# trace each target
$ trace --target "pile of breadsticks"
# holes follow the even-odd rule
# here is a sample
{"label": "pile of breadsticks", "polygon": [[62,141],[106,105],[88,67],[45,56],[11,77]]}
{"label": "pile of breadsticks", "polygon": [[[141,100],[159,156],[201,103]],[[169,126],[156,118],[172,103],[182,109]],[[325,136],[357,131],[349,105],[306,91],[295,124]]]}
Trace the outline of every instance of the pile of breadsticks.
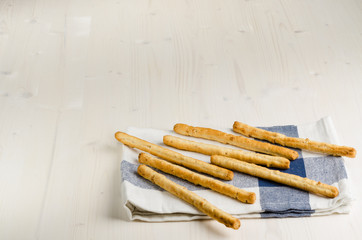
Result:
{"label": "pile of breadsticks", "polygon": [[[200,127],[194,127],[183,124],[176,124],[173,129],[178,134],[211,140],[249,150],[245,151],[240,149],[231,148],[193,141],[169,135],[163,137],[164,144],[179,149],[210,155],[210,163],[187,156],[122,132],[117,132],[115,136],[117,140],[128,146],[150,153],[140,153],[138,159],[141,164],[138,168],[138,174],[174,195],[194,206],[204,213],[229,227],[237,230],[240,226],[240,220],[216,207],[195,193],[179,185],[152,169],[155,168],[188,181],[196,185],[200,185],[245,203],[251,204],[255,202],[255,193],[246,191],[224,182],[216,179],[233,180],[233,170],[293,187],[319,195],[331,198],[338,196],[339,192],[336,187],[295,175],[269,169],[268,167],[283,169],[288,169],[290,161],[298,158],[298,153],[283,146],[308,150],[330,155],[339,156],[355,157],[356,152],[354,148],[313,141],[306,139],[288,137],[282,134],[272,132],[249,126],[236,121],[233,126],[234,132],[247,136],[234,135],[213,129]],[[269,141],[269,143],[255,140],[248,137]],[[213,176],[208,178],[205,174]],[[270,144],[276,143],[282,146]]]}

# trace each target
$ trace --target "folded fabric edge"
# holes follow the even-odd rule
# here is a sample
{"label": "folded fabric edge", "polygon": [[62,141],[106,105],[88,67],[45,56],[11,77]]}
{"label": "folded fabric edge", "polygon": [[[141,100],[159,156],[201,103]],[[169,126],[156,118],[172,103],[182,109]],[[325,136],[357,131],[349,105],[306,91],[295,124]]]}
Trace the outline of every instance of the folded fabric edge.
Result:
{"label": "folded fabric edge", "polygon": [[[146,211],[141,210],[136,207],[128,200],[123,206],[128,213],[128,221],[132,221],[136,220],[148,222],[173,222],[184,221],[205,220],[212,219],[205,215],[178,213],[166,214],[162,214]],[[337,208],[331,209],[327,211],[302,211],[295,209],[291,209],[287,211],[279,212],[265,212],[257,213],[237,214],[232,215],[240,219],[248,219],[271,218],[295,218],[317,216],[326,216],[334,214],[348,214],[350,211],[350,205],[342,205]]]}
{"label": "folded fabric edge", "polygon": [[[157,213],[144,210],[136,206],[130,201],[124,198],[125,194],[122,188],[122,209],[125,214],[123,215],[125,219],[129,221],[138,220],[148,222],[161,222],[188,221],[205,219],[209,219],[211,218],[203,214],[171,213]],[[341,203],[334,207],[326,209],[304,210],[292,209],[284,211],[256,212],[251,212],[243,214],[232,214],[236,217],[241,219],[272,218],[306,217],[317,216],[322,216],[334,214],[349,214],[351,207],[351,198],[346,198]]]}

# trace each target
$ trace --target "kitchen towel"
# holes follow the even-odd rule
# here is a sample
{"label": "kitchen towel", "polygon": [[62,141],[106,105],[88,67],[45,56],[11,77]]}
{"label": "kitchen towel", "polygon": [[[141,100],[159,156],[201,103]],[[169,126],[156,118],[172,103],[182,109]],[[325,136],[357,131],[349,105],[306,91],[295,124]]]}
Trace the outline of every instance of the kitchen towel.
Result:
{"label": "kitchen towel", "polygon": [[[235,186],[256,193],[256,200],[255,204],[246,204],[203,187],[194,185],[186,181],[159,171],[168,178],[196,193],[221,209],[239,218],[301,217],[316,216],[337,213],[349,213],[351,200],[347,174],[343,158],[313,153],[298,149],[299,158],[290,162],[290,169],[280,171],[294,174],[335,186],[339,189],[339,196],[332,199],[319,196],[283,185],[244,174],[235,172],[233,180],[227,182]],[[187,203],[165,191],[137,174],[139,150],[130,148],[120,143],[122,147],[121,174],[121,203],[128,220],[137,220],[158,222],[163,221],[185,221],[197,219],[208,219],[209,217]],[[293,137],[307,138],[318,141],[330,143],[339,144],[331,118],[327,117],[316,122],[302,125],[291,125],[267,127],[261,127],[267,130],[281,133]],[[162,141],[164,135],[173,135],[197,141],[233,148],[237,148],[212,141],[178,135],[170,130],[147,129],[130,127],[126,133],[173,150],[194,158],[210,162],[210,157],[202,154],[179,150],[164,145]],[[239,135],[230,129],[217,129],[222,131]]]}

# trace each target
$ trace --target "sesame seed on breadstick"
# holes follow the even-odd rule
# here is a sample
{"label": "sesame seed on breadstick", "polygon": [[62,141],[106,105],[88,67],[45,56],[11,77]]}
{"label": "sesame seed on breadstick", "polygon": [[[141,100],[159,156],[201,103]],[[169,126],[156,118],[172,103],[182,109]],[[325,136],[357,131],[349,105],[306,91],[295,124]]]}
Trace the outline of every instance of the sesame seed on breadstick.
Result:
{"label": "sesame seed on breadstick", "polygon": [[145,165],[140,165],[137,170],[138,174],[162,188],[177,197],[183,200],[197,208],[197,209],[223,224],[227,227],[238,229],[240,226],[240,220],[227,213],[213,205],[206,200],[195,193],[182,186],[175,183],[167,178],[163,175],[158,173]]}
{"label": "sesame seed on breadstick", "polygon": [[257,177],[269,180],[283,184],[316,194],[332,198],[338,196],[339,192],[337,188],[329,185],[306,178],[301,177],[293,174],[284,173],[276,170],[270,170],[270,169],[253,164],[235,160],[235,159],[217,155],[211,156],[211,161],[213,164],[244,173]]}
{"label": "sesame seed on breadstick", "polygon": [[304,149],[309,151],[322,153],[337,156],[344,156],[352,158],[356,157],[356,151],[353,147],[341,146],[328,143],[319,142],[301,138],[289,137],[285,135],[279,133],[273,132],[250,126],[241,122],[235,121],[233,125],[233,130],[236,132],[246,136],[268,141],[272,143],[276,143],[281,145],[300,149]]}
{"label": "sesame seed on breadstick", "polygon": [[173,175],[188,181],[196,185],[200,185],[204,187],[208,188],[225,195],[236,199],[242,202],[251,204],[255,202],[255,193],[246,191],[229,184],[223,182],[210,177],[205,176],[192,171],[185,168],[154,157],[146,153],[139,153],[139,162],[158,169],[169,174]]}
{"label": "sesame seed on breadstick", "polygon": [[205,173],[224,180],[231,180],[233,177],[233,172],[227,169],[222,168],[203,161],[186,156],[179,153],[171,150],[135,137],[122,132],[116,132],[115,136],[117,140],[130,147],[139,149],[147,152],[164,159],[170,162],[195,170],[199,172]]}
{"label": "sesame seed on breadstick", "polygon": [[183,135],[201,138],[217,141],[221,143],[233,145],[245,149],[277,156],[281,156],[287,158],[291,160],[295,160],[298,156],[297,152],[290,149],[263,142],[247,138],[242,136],[238,136],[213,129],[200,127],[195,127],[180,123],[173,126],[175,132]]}

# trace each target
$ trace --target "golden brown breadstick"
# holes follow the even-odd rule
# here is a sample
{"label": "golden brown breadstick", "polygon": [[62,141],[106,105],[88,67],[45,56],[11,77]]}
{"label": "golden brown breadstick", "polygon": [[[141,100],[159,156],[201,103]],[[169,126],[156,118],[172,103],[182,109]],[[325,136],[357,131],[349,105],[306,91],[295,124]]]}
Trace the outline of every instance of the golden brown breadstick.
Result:
{"label": "golden brown breadstick", "polygon": [[204,187],[209,188],[215,191],[238,200],[245,203],[254,203],[256,198],[255,193],[246,191],[229,184],[223,182],[210,177],[209,177],[196,173],[185,168],[154,157],[146,153],[139,153],[139,162],[158,169],[169,174],[173,175],[188,181],[196,185],[200,185]]}
{"label": "golden brown breadstick", "polygon": [[340,146],[332,144],[314,141],[307,139],[291,137],[287,137],[287,136],[279,133],[273,132],[250,126],[241,122],[235,121],[233,126],[233,130],[238,133],[242,134],[246,136],[268,141],[272,143],[276,143],[281,145],[295,148],[304,149],[311,151],[337,156],[344,156],[354,158],[356,155],[356,151],[353,147]]}
{"label": "golden brown breadstick", "polygon": [[320,195],[332,198],[336,197],[339,193],[337,188],[329,185],[306,178],[301,177],[296,175],[285,173],[275,170],[270,170],[270,169],[253,164],[235,160],[236,159],[216,155],[211,156],[211,163],[230,169],[231,169],[254,176],[266,179],[297,188]]}
{"label": "golden brown breadstick", "polygon": [[167,178],[163,175],[158,173],[145,165],[140,165],[137,170],[138,174],[152,182],[170,193],[192,205],[204,213],[228,227],[235,229],[238,229],[240,226],[240,220],[227,213],[216,207],[200,196],[184,187],[175,183]]}
{"label": "golden brown breadstick", "polygon": [[238,159],[243,161],[276,168],[287,169],[289,168],[290,161],[284,157],[265,155],[267,154],[260,154],[241,150],[218,146],[210,144],[192,141],[169,135],[163,136],[163,141],[166,145],[174,147],[179,149],[196,152],[208,155],[220,155]]}
{"label": "golden brown breadstick", "polygon": [[287,158],[291,160],[295,160],[298,156],[298,152],[286,148],[263,142],[258,141],[240,136],[230,134],[213,129],[209,128],[198,127],[194,127],[184,124],[177,124],[173,127],[175,132],[183,135],[201,138],[217,141],[223,143],[233,145],[242,148],[258,152],[260,152],[272,155],[281,156]]}
{"label": "golden brown breadstick", "polygon": [[220,178],[226,180],[231,180],[233,177],[233,172],[227,169],[222,168],[208,163],[203,161],[186,156],[179,153],[160,146],[127,134],[122,132],[117,132],[115,135],[116,139],[126,145],[133,148],[137,148],[143,151],[145,151],[173,163],[184,166],[188,168]]}

